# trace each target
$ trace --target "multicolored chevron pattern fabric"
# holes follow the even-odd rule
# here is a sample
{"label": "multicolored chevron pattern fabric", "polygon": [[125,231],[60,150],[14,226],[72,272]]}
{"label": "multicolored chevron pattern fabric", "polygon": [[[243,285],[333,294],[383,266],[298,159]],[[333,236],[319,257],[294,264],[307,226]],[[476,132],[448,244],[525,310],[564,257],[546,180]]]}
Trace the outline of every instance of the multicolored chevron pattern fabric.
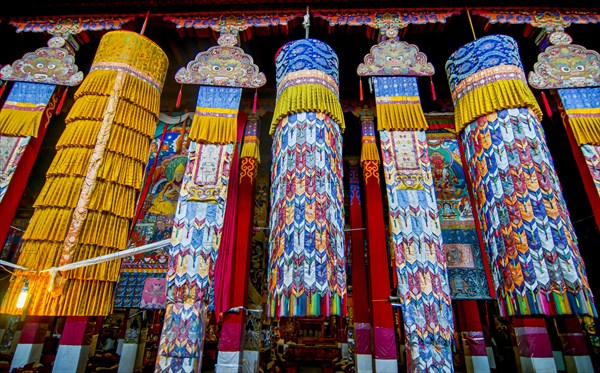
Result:
{"label": "multicolored chevron pattern fabric", "polygon": [[[227,188],[229,181],[229,170],[232,159],[234,144],[199,144],[192,142],[188,151],[188,161],[176,209],[169,253],[169,264],[167,272],[167,306],[159,350],[159,357],[156,368],[161,372],[193,372],[197,364],[203,341],[202,334],[196,340],[193,333],[203,329],[206,323],[205,313],[200,312],[205,307],[211,308],[214,297],[214,270],[223,228]],[[193,197],[210,194],[212,199],[199,201]],[[183,332],[180,319],[185,321],[187,331]],[[204,188],[211,193],[201,193]]]}
{"label": "multicolored chevron pattern fabric", "polygon": [[596,145],[582,145],[581,148],[595,185],[599,195],[600,195],[600,146]]}
{"label": "multicolored chevron pattern fabric", "polygon": [[16,170],[22,155],[30,141],[31,137],[24,137],[2,136],[0,134],[0,200],[1,202],[8,189],[11,180]]}
{"label": "multicolored chevron pattern fabric", "polygon": [[[453,320],[449,285],[447,280],[446,263],[442,242],[442,237],[425,131],[380,131],[383,162],[388,199],[390,235],[392,239],[398,282],[398,295],[401,299],[406,335],[410,351],[410,357],[417,371],[453,371],[451,344],[453,333]],[[411,171],[416,166],[421,170],[420,188],[405,187],[399,174],[405,174],[405,167]],[[401,156],[397,153],[399,149],[405,149]]]}
{"label": "multicolored chevron pattern fabric", "polygon": [[273,139],[271,179],[271,192],[269,286],[267,313],[271,316],[300,316],[337,315],[345,314],[346,281],[344,245],[344,228],[342,174],[342,139],[339,125],[325,114],[310,112],[289,115],[281,121]]}
{"label": "multicolored chevron pattern fabric", "polygon": [[465,148],[465,153],[475,189],[477,208],[481,223],[502,316],[542,314],[548,315],[567,314],[581,314],[596,315],[596,311],[573,229],[541,125],[533,112],[527,108],[514,108],[499,111],[480,118],[466,127],[462,135]]}

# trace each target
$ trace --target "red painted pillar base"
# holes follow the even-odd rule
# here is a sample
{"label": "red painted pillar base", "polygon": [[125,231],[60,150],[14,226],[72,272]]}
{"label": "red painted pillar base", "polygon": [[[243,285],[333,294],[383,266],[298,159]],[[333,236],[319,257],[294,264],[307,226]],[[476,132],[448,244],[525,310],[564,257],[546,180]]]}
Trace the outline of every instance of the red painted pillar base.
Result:
{"label": "red painted pillar base", "polygon": [[92,334],[94,330],[97,319],[96,317],[78,316],[68,316],[66,319],[59,346],[54,364],[53,371],[57,373],[62,372],[85,372],[86,365],[88,359]]}
{"label": "red painted pillar base", "polygon": [[218,351],[218,355],[217,370],[225,372],[236,372],[241,371],[242,365],[242,361],[243,341],[246,322],[246,316],[244,308],[237,313],[230,312],[224,314],[223,322],[219,338]]}
{"label": "red painted pillar base", "polygon": [[20,335],[19,342],[14,353],[10,368],[11,372],[13,369],[20,368],[31,363],[39,362],[42,352],[44,342],[50,321],[50,317],[46,316],[27,316]]}
{"label": "red painted pillar base", "polygon": [[561,320],[557,320],[563,327],[563,332],[559,332],[559,336],[562,344],[564,359],[567,373],[584,372],[593,372],[594,369],[587,345],[586,338],[579,319],[576,317],[567,317]]}
{"label": "red painted pillar base", "polygon": [[514,338],[514,345],[517,361],[521,372],[554,372],[557,370],[544,317],[513,317],[511,321]]}
{"label": "red painted pillar base", "polygon": [[468,373],[491,372],[490,365],[487,354],[486,343],[484,336],[482,323],[480,319],[477,301],[473,300],[459,300],[455,302],[455,311],[458,316],[458,328],[461,332],[466,368]]}

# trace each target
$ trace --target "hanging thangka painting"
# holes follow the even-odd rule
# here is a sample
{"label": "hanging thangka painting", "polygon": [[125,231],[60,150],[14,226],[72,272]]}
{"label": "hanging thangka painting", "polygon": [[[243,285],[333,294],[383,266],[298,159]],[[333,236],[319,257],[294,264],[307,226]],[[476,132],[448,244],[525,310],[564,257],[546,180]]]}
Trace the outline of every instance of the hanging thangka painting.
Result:
{"label": "hanging thangka painting", "polygon": [[448,279],[453,299],[489,299],[490,295],[480,246],[475,225],[471,203],[456,135],[443,129],[427,131],[428,148],[433,174],[442,231],[443,243],[447,261]]}
{"label": "hanging thangka painting", "polygon": [[[187,149],[186,134],[189,128],[188,114],[170,116],[161,114],[149,152],[149,159],[146,167],[144,185],[141,195],[137,218],[127,246],[133,248],[170,238],[175,211],[187,160]],[[166,272],[168,264],[167,247],[123,258],[120,277],[116,290],[115,307],[126,307],[150,309],[164,309],[166,304]]]}

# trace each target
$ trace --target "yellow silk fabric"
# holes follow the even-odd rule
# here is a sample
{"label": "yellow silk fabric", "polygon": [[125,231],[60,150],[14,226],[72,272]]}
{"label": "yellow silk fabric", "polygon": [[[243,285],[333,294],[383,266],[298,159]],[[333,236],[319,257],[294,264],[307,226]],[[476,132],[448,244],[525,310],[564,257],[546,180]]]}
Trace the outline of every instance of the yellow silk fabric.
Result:
{"label": "yellow silk fabric", "polygon": [[[193,118],[189,134],[189,138],[193,141],[200,143],[225,144],[236,142],[237,132],[237,115],[231,117],[223,117],[198,114],[198,110],[208,110],[206,109],[197,108],[196,112]],[[237,110],[233,112],[237,114]],[[214,109],[207,109],[213,111]]]}
{"label": "yellow silk fabric", "polygon": [[479,118],[503,109],[523,107],[527,107],[533,110],[540,121],[542,118],[542,112],[533,94],[525,82],[521,80],[516,79],[514,80],[501,80],[478,87],[467,93],[463,96],[455,106],[455,121],[456,131],[459,132],[469,124]]}
{"label": "yellow silk fabric", "polygon": [[591,144],[592,145],[600,145],[600,108],[588,108],[586,109],[578,109],[566,110],[566,112],[569,117],[568,121],[573,131],[575,138],[579,145]]}
{"label": "yellow silk fabric", "polygon": [[39,127],[43,116],[44,111],[25,111],[5,108],[0,111],[0,135],[5,136],[13,136],[26,137],[28,136],[37,137],[39,131]]}
{"label": "yellow silk fabric", "polygon": [[[66,119],[67,126],[56,146],[57,153],[46,175],[46,182],[35,203],[35,211],[23,237],[23,249],[17,264],[35,270],[44,270],[59,265],[66,237],[83,188],[92,188],[86,206],[87,215],[83,218],[75,246],[68,259],[70,263],[117,252],[126,248],[130,223],[134,215],[137,194],[142,185],[143,172],[148,158],[148,151],[158,118],[160,103],[160,93],[167,69],[168,59],[162,50],[146,38],[132,32],[116,31],[107,33],[101,41],[94,63],[106,63],[118,71],[102,67],[91,71],[75,94],[75,102]],[[114,292],[120,269],[120,259],[60,273],[66,281],[58,293],[48,291],[53,276],[48,272],[39,273],[17,272],[27,278],[29,286],[28,315],[80,316],[107,315],[112,311]],[[24,310],[16,309],[16,302],[23,285],[22,279],[14,276],[0,308],[0,313],[22,314]],[[90,160],[98,141],[106,141],[97,174],[90,184],[83,182],[91,165]],[[116,114],[111,122],[106,122],[108,103],[112,96],[117,96]],[[104,122],[109,124],[108,138],[103,140],[99,132]],[[123,79],[122,89],[114,93],[117,79]]]}
{"label": "yellow silk fabric", "polygon": [[387,103],[383,104],[377,103],[376,107],[377,113],[377,129],[379,130],[398,131],[409,131],[424,130],[429,129],[418,97],[415,97],[416,100],[402,100],[405,101],[414,101],[414,103]]}
{"label": "yellow silk fabric", "polygon": [[344,117],[338,97],[328,88],[322,85],[314,84],[303,84],[290,87],[285,89],[277,99],[276,106],[271,124],[270,133],[272,136],[280,121],[291,114],[306,112],[315,112],[327,114],[332,119],[340,126],[341,131],[345,131],[345,126]]}

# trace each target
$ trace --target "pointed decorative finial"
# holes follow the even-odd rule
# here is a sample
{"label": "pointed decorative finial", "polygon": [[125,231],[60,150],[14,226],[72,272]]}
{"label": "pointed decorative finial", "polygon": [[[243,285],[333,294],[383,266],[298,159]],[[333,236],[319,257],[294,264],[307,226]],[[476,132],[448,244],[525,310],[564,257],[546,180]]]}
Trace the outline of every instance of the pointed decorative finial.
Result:
{"label": "pointed decorative finial", "polygon": [[305,29],[305,38],[309,38],[310,17],[309,10],[309,6],[307,6],[306,10],[306,14],[304,15],[303,26]]}

